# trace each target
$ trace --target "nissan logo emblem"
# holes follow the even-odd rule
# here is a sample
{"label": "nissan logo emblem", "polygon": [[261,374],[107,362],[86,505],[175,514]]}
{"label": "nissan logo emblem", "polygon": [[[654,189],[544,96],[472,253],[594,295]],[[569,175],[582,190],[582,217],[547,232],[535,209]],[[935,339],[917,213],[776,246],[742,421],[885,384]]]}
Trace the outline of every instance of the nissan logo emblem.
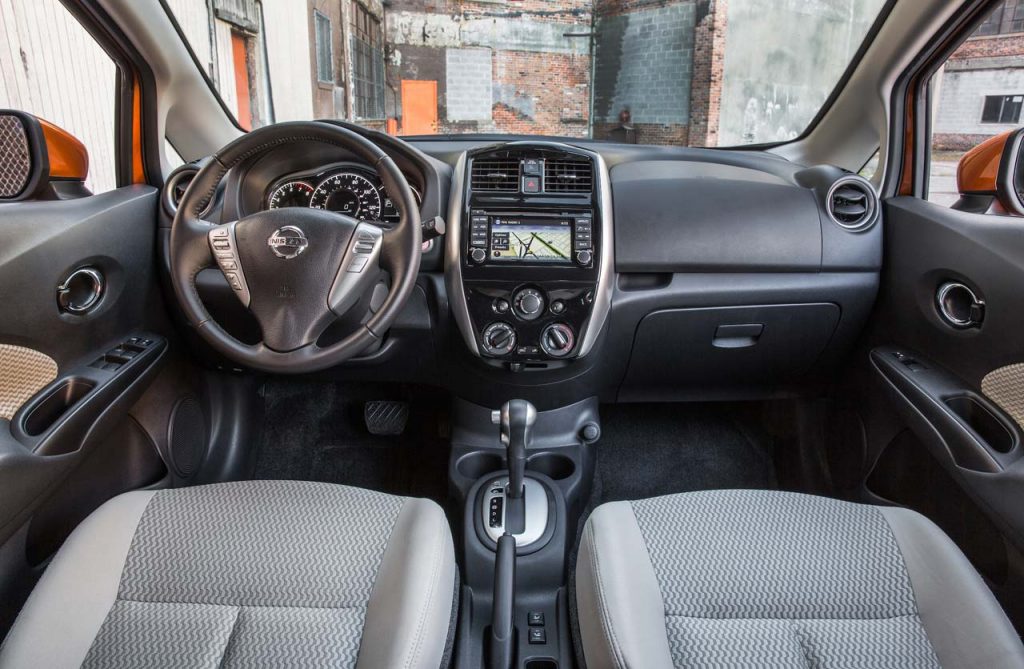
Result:
{"label": "nissan logo emblem", "polygon": [[295,226],[284,226],[273,233],[268,240],[268,244],[274,254],[283,259],[293,259],[305,251],[308,245],[308,240],[302,230]]}

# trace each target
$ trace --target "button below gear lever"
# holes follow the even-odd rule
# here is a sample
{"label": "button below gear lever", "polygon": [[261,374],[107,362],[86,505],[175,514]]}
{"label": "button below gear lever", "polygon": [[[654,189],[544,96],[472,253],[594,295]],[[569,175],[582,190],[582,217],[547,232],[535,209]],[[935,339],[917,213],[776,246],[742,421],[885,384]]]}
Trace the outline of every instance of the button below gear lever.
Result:
{"label": "button below gear lever", "polygon": [[509,476],[509,482],[506,491],[506,531],[511,534],[519,534],[525,530],[524,484],[527,450],[532,441],[532,429],[537,416],[536,408],[526,400],[515,399],[506,402],[494,417],[496,422],[500,424],[501,440],[506,447]]}

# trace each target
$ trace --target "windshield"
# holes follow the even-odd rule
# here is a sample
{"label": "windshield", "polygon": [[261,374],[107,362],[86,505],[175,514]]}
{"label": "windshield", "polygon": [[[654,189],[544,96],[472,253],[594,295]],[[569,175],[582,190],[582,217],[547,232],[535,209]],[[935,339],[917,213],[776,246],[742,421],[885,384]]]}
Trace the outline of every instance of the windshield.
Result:
{"label": "windshield", "polygon": [[885,0],[389,0],[166,0],[200,64],[241,126],[248,129],[277,121],[337,118],[398,135],[507,134],[599,139],[630,143],[694,146],[724,146],[786,141],[801,135],[819,111],[861,45]]}

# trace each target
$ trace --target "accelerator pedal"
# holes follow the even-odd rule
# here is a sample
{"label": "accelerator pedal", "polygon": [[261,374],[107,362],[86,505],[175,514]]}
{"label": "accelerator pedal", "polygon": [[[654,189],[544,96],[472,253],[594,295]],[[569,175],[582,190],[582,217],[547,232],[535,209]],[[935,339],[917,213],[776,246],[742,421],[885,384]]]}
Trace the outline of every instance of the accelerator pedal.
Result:
{"label": "accelerator pedal", "polygon": [[364,418],[368,430],[372,435],[395,436],[403,433],[409,416],[409,402],[376,400],[366,402],[364,410]]}

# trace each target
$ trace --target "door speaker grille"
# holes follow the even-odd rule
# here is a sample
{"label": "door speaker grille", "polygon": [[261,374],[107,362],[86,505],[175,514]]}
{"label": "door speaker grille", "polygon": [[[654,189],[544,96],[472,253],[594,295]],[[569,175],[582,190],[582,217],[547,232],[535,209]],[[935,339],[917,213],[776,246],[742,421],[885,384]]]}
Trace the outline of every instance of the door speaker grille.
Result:
{"label": "door speaker grille", "polygon": [[205,418],[198,400],[192,395],[180,398],[173,408],[168,427],[168,452],[171,466],[178,475],[184,478],[189,478],[197,472],[206,456],[207,444],[207,434]]}

